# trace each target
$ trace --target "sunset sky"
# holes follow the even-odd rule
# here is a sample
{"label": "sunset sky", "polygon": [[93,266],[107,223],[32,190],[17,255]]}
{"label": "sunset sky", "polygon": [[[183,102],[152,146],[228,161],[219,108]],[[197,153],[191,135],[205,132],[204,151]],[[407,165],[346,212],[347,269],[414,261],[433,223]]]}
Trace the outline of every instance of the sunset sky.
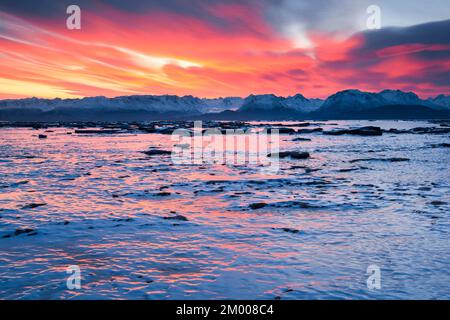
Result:
{"label": "sunset sky", "polygon": [[[205,97],[234,96],[269,93],[285,96],[301,93],[308,97],[324,98],[337,91],[350,88],[371,91],[378,91],[386,88],[413,91],[423,97],[450,93],[450,5],[448,0],[369,0],[330,0],[326,1],[284,0],[240,0],[162,0],[158,1],[114,0],[106,1],[66,0],[0,0],[0,99],[21,97],[70,98],[105,95],[109,97],[136,94],[172,94]],[[81,9],[81,30],[67,30],[66,25],[66,7],[76,3]],[[382,26],[380,30],[366,30],[367,8],[371,4],[376,4],[381,8]]]}

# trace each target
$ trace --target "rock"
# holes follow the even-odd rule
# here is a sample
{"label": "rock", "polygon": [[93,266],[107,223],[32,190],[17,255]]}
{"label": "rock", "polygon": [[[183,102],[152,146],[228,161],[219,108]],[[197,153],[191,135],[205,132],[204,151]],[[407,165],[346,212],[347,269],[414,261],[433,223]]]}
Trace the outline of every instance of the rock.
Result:
{"label": "rock", "polygon": [[290,228],[271,228],[274,230],[281,230],[285,232],[296,234],[300,232],[299,230]]}
{"label": "rock", "polygon": [[318,132],[322,132],[323,130],[323,128],[315,128],[313,129],[299,129],[297,130],[297,134],[306,134]]}
{"label": "rock", "polygon": [[122,132],[121,130],[115,129],[77,129],[76,128],[75,133],[80,134],[113,134]]}
{"label": "rock", "polygon": [[450,143],[441,143],[439,144],[432,144],[431,147],[434,148],[448,148],[450,147]]}
{"label": "rock", "polygon": [[382,131],[386,133],[397,134],[403,134],[412,133],[408,130],[402,130],[393,128],[388,130],[384,130]]}
{"label": "rock", "polygon": [[254,204],[250,204],[249,207],[253,210],[257,210],[265,207],[269,204],[263,203],[252,203]]}
{"label": "rock", "polygon": [[328,135],[341,135],[348,134],[352,135],[371,136],[381,136],[383,135],[383,131],[380,127],[366,126],[368,127],[363,127],[355,129],[349,129],[335,130],[323,132],[323,134]]}
{"label": "rock", "polygon": [[304,141],[311,141],[311,139],[307,138],[297,137],[299,138],[296,138],[292,140],[293,142]]}
{"label": "rock", "polygon": [[315,168],[305,168],[305,173],[310,173],[318,171],[322,170],[321,169]]}
{"label": "rock", "polygon": [[144,151],[140,151],[143,153],[149,156],[160,155],[170,155],[172,153],[171,151],[155,149],[150,149],[152,150]]}
{"label": "rock", "polygon": [[281,159],[287,158],[298,159],[306,159],[310,157],[310,154],[307,152],[300,152],[292,151],[288,151],[286,152],[272,153],[267,156],[273,158],[273,157],[277,157]]}
{"label": "rock", "polygon": [[184,216],[180,215],[177,215],[173,216],[163,217],[163,219],[168,220],[173,220],[186,221],[190,221]]}
{"label": "rock", "polygon": [[118,219],[113,219],[113,221],[120,222],[131,222],[135,220],[132,218],[116,218]]}
{"label": "rock", "polygon": [[391,162],[403,162],[410,161],[410,159],[406,158],[371,158],[367,158],[365,159],[357,159],[351,160],[348,162],[352,163],[370,161],[374,161]]}
{"label": "rock", "polygon": [[40,139],[46,139],[47,137],[47,135],[41,134],[39,134],[38,137]]}
{"label": "rock", "polygon": [[18,236],[24,234],[25,234],[28,236],[30,236],[37,235],[37,231],[34,231],[36,230],[29,228],[25,228],[27,229],[16,229],[13,234],[8,234],[1,237],[4,238],[10,238],[14,236]]}
{"label": "rock", "polygon": [[267,134],[277,133],[282,134],[295,134],[296,132],[296,130],[291,128],[283,127],[279,128],[268,128],[267,130]]}
{"label": "rock", "polygon": [[450,133],[450,128],[443,127],[437,128],[439,127],[416,127],[411,130],[412,133],[421,134],[445,134]]}
{"label": "rock", "polygon": [[284,202],[280,202],[271,204],[271,206],[278,208],[299,208],[303,209],[312,208],[316,208],[316,206],[310,204],[305,202],[297,201],[286,201]]}
{"label": "rock", "polygon": [[169,196],[172,194],[169,192],[160,192],[156,194],[154,195],[156,196]]}
{"label": "rock", "polygon": [[33,209],[39,207],[44,206],[47,204],[45,203],[32,203],[27,205],[26,205],[21,208],[24,209]]}
{"label": "rock", "polygon": [[138,130],[148,133],[154,133],[158,130],[156,130],[154,125],[144,126],[145,125],[140,125],[139,127],[138,125]]}
{"label": "rock", "polygon": [[443,201],[433,201],[429,203],[432,205],[437,206],[446,205],[447,203]]}

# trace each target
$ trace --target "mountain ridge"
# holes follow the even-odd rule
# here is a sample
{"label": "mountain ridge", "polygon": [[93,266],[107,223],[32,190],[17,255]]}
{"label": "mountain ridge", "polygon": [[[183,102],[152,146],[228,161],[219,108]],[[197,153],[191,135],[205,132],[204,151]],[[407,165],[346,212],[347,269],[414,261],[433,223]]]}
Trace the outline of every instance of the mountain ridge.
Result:
{"label": "mountain ridge", "polygon": [[401,119],[410,119],[415,117],[414,112],[419,118],[428,117],[433,118],[450,117],[450,95],[441,94],[433,98],[422,99],[414,93],[388,89],[377,92],[367,92],[354,89],[348,89],[331,94],[327,99],[308,99],[301,94],[285,97],[277,96],[273,94],[251,95],[245,98],[236,97],[206,98],[200,98],[189,95],[184,96],[168,95],[140,95],[122,96],[111,98],[101,96],[76,99],[42,99],[38,98],[10,99],[0,100],[0,121],[71,121],[103,121],[193,119],[257,120],[310,119],[336,119],[360,117],[381,118],[397,117]]}

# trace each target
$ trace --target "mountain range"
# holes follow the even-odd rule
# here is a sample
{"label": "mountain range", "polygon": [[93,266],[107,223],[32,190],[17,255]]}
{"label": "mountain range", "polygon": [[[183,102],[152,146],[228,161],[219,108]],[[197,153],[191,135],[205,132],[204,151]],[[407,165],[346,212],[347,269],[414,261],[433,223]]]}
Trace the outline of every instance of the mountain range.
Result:
{"label": "mountain range", "polygon": [[209,99],[190,96],[160,95],[144,95],[124,96],[112,98],[100,97],[90,97],[79,99],[45,99],[33,98],[0,100],[0,121],[131,121],[187,119],[234,120],[289,120],[312,119],[427,119],[450,118],[450,95],[440,95],[434,98],[422,99],[414,93],[397,90],[386,90],[376,93],[357,90],[344,90],[329,96],[326,100],[316,99],[309,99],[300,94],[288,97],[280,97],[272,94],[258,95],[251,95],[245,98],[231,97]]}

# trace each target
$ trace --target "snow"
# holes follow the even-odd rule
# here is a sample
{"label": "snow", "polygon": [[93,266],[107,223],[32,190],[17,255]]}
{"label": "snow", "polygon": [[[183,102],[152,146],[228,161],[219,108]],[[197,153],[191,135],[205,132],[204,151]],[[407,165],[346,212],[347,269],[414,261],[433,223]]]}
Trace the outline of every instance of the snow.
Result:
{"label": "snow", "polygon": [[204,113],[220,112],[223,111],[228,110],[232,110],[234,111],[238,109],[243,105],[244,101],[244,99],[239,97],[226,97],[224,98],[220,97],[222,98],[205,99],[207,98],[202,99],[205,105],[200,111]]}
{"label": "snow", "polygon": [[384,90],[378,93],[366,92],[358,90],[347,90],[336,93],[328,98],[323,105],[323,109],[332,109],[336,111],[359,111],[366,110],[388,105],[416,105],[423,106],[439,110],[450,108],[450,100],[449,96],[441,95],[433,99],[424,100],[420,98],[413,92],[406,92],[399,90]]}
{"label": "snow", "polygon": [[322,109],[331,109],[338,111],[343,111],[347,110],[356,111],[365,110],[382,106],[387,104],[385,99],[379,95],[375,93],[364,92],[359,90],[346,90],[337,93],[329,97],[325,102],[322,107]]}
{"label": "snow", "polygon": [[97,97],[90,97],[79,99],[42,99],[34,98],[14,100],[4,100],[0,101],[0,107],[9,108],[28,108],[39,109],[43,111],[48,111],[60,108],[78,108],[87,109],[102,108],[107,109],[140,110],[158,112],[183,112],[198,113],[200,108],[205,104],[201,99],[190,96],[179,97],[174,95],[164,95],[160,96],[146,95],[134,95],[132,96],[126,96],[111,98],[101,96]]}
{"label": "snow", "polygon": [[319,99],[306,99],[303,95],[299,94],[285,98],[286,97],[279,97],[272,94],[268,94],[266,95],[251,95],[247,98],[245,100],[243,105],[240,109],[240,111],[261,110],[268,110],[284,108],[302,112],[311,112],[317,110],[321,105],[323,101]]}
{"label": "snow", "polygon": [[0,100],[0,109],[38,109],[45,112],[57,109],[80,109],[84,110],[93,109],[122,111],[137,110],[162,113],[169,112],[180,112],[194,114],[202,113],[221,112],[226,110],[253,111],[265,111],[279,109],[289,109],[301,112],[308,113],[320,110],[331,110],[341,112],[366,110],[388,105],[420,105],[439,110],[450,110],[450,95],[442,95],[424,100],[420,99],[415,93],[398,90],[384,90],[378,93],[366,92],[358,90],[346,90],[335,93],[325,100],[317,99],[309,99],[300,94],[287,97],[281,97],[273,94],[251,95],[244,99],[239,97],[201,98],[190,96],[162,95],[135,95],[110,98],[101,96],[78,99],[44,99],[34,98]]}
{"label": "snow", "polygon": [[398,90],[384,90],[379,93],[380,96],[384,99],[390,104],[397,105],[424,105],[426,102],[420,99],[415,93],[411,92],[405,92]]}
{"label": "snow", "polygon": [[443,94],[439,95],[437,97],[428,99],[429,102],[434,104],[444,109],[450,109],[450,95],[446,95]]}

